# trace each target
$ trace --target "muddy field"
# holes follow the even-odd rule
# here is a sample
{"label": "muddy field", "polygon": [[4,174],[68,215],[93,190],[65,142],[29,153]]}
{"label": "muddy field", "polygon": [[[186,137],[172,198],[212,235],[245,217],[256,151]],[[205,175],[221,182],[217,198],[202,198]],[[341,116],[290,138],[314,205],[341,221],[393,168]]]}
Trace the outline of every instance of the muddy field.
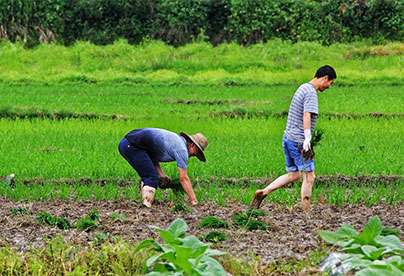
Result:
{"label": "muddy field", "polygon": [[[22,251],[43,245],[44,240],[61,234],[69,242],[85,244],[93,240],[96,232],[100,231],[107,232],[114,236],[120,236],[129,241],[138,241],[146,238],[157,237],[150,227],[154,226],[166,227],[175,217],[183,217],[190,227],[189,232],[200,237],[212,230],[198,228],[199,220],[208,215],[216,216],[225,220],[230,223],[232,215],[236,212],[246,210],[247,206],[236,203],[230,203],[224,207],[215,205],[211,203],[202,203],[189,212],[172,213],[170,204],[166,202],[157,202],[153,209],[142,208],[139,203],[131,201],[121,201],[75,202],[71,201],[37,202],[14,202],[1,197],[0,202],[0,245],[8,244],[17,249]],[[404,227],[404,203],[395,206],[379,205],[368,208],[362,205],[339,207],[324,204],[320,204],[314,207],[310,215],[305,215],[298,206],[292,208],[266,203],[261,208],[268,214],[261,219],[269,225],[269,229],[252,231],[242,230],[231,225],[229,229],[221,230],[227,234],[228,239],[216,246],[234,255],[248,258],[255,254],[261,256],[264,262],[268,262],[286,258],[304,258],[308,251],[320,247],[319,237],[317,233],[319,229],[335,230],[343,223],[353,224],[356,229],[362,228],[371,216],[378,215],[382,220],[384,225],[400,228],[403,239]],[[39,224],[36,220],[36,214],[41,211],[46,211],[54,215],[63,215],[73,222],[88,213],[92,208],[96,208],[101,214],[100,226],[95,230],[88,232],[83,232],[76,230],[62,230]],[[113,222],[109,215],[113,212],[123,213],[128,217],[126,222]],[[11,208],[22,207],[29,209],[26,215],[12,215]]]}

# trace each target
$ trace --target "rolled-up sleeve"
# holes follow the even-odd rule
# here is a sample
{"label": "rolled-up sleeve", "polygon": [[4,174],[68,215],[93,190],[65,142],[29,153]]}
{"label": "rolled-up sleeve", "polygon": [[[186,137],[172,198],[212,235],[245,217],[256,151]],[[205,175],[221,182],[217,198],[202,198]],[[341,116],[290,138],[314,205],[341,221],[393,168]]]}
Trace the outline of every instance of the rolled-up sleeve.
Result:
{"label": "rolled-up sleeve", "polygon": [[174,158],[175,156],[176,164],[177,162],[177,167],[184,169],[187,169],[188,158],[188,152],[186,151],[181,151],[183,150],[176,152]]}

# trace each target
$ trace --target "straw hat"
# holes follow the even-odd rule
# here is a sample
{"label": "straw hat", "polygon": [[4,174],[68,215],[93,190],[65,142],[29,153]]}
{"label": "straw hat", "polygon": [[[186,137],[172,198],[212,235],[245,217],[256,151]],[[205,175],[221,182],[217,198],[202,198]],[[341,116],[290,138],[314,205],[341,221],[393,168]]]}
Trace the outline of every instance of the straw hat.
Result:
{"label": "straw hat", "polygon": [[196,145],[199,150],[196,156],[199,160],[205,162],[206,160],[204,153],[204,151],[208,145],[208,141],[206,137],[201,133],[197,133],[193,135],[189,135],[183,132],[181,132],[180,135],[189,141]]}

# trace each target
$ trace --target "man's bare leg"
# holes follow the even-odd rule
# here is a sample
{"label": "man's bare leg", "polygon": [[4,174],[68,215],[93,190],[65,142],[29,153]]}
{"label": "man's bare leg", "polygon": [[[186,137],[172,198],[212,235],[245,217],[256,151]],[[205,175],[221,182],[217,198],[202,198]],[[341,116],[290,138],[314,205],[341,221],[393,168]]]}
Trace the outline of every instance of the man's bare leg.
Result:
{"label": "man's bare leg", "polygon": [[311,208],[311,201],[312,189],[315,177],[315,176],[314,172],[303,172],[302,174],[303,182],[302,180],[301,195],[301,201],[302,207],[305,212],[309,212]]}
{"label": "man's bare leg", "polygon": [[290,172],[279,177],[266,187],[264,189],[260,189],[255,192],[255,196],[251,205],[251,207],[258,209],[260,206],[263,199],[270,193],[282,187],[299,179],[301,174],[299,173],[301,172]]}

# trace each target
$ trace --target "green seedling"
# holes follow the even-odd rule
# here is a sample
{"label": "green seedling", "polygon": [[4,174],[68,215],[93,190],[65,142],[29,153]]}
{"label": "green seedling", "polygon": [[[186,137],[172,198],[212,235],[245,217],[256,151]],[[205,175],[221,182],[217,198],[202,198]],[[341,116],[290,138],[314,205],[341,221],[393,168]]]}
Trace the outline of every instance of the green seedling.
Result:
{"label": "green seedling", "polygon": [[211,231],[204,236],[204,240],[208,242],[216,243],[218,242],[225,241],[227,238],[226,234],[222,232],[216,231]]}
{"label": "green seedling", "polygon": [[92,209],[87,215],[81,218],[77,221],[75,226],[78,230],[85,231],[90,231],[98,227],[98,220],[100,219],[100,215],[98,211],[96,209]]}
{"label": "green seedling", "polygon": [[261,221],[259,221],[253,216],[248,214],[248,212],[238,212],[240,213],[235,213],[233,216],[233,222],[237,225],[250,231],[255,230],[265,230],[268,228],[267,224]]}
{"label": "green seedling", "polygon": [[37,216],[37,220],[40,224],[44,224],[66,230],[71,228],[71,224],[66,218],[62,216],[58,217],[50,214],[51,213],[45,212],[39,212]]}
{"label": "green seedling", "polygon": [[98,226],[98,225],[97,221],[93,220],[90,218],[86,216],[86,217],[81,218],[76,222],[75,226],[78,230],[85,231],[90,231],[97,228]]}
{"label": "green seedling", "polygon": [[94,208],[92,209],[91,209],[87,216],[89,218],[92,220],[97,221],[100,219],[100,215],[98,211]]}
{"label": "green seedling", "polygon": [[265,212],[263,210],[257,209],[250,209],[246,211],[246,215],[249,216],[254,217],[265,216]]}
{"label": "green seedling", "polygon": [[199,227],[204,228],[228,228],[228,223],[224,221],[213,216],[207,216],[202,219],[199,224]]}
{"label": "green seedling", "polygon": [[125,222],[129,219],[127,217],[124,213],[114,212],[112,213],[111,213],[109,217],[110,217],[113,222]]}
{"label": "green seedling", "polygon": [[16,208],[11,208],[10,210],[12,215],[15,216],[20,216],[24,215],[28,213],[28,209],[23,207],[14,207]]}
{"label": "green seedling", "polygon": [[94,237],[94,241],[93,239],[94,244],[98,246],[102,244],[107,241],[110,235],[109,233],[103,232],[97,232]]}
{"label": "green seedling", "polygon": [[174,205],[171,210],[173,213],[180,212],[190,212],[191,210],[186,204],[184,200],[177,199],[176,201],[175,199]]}

